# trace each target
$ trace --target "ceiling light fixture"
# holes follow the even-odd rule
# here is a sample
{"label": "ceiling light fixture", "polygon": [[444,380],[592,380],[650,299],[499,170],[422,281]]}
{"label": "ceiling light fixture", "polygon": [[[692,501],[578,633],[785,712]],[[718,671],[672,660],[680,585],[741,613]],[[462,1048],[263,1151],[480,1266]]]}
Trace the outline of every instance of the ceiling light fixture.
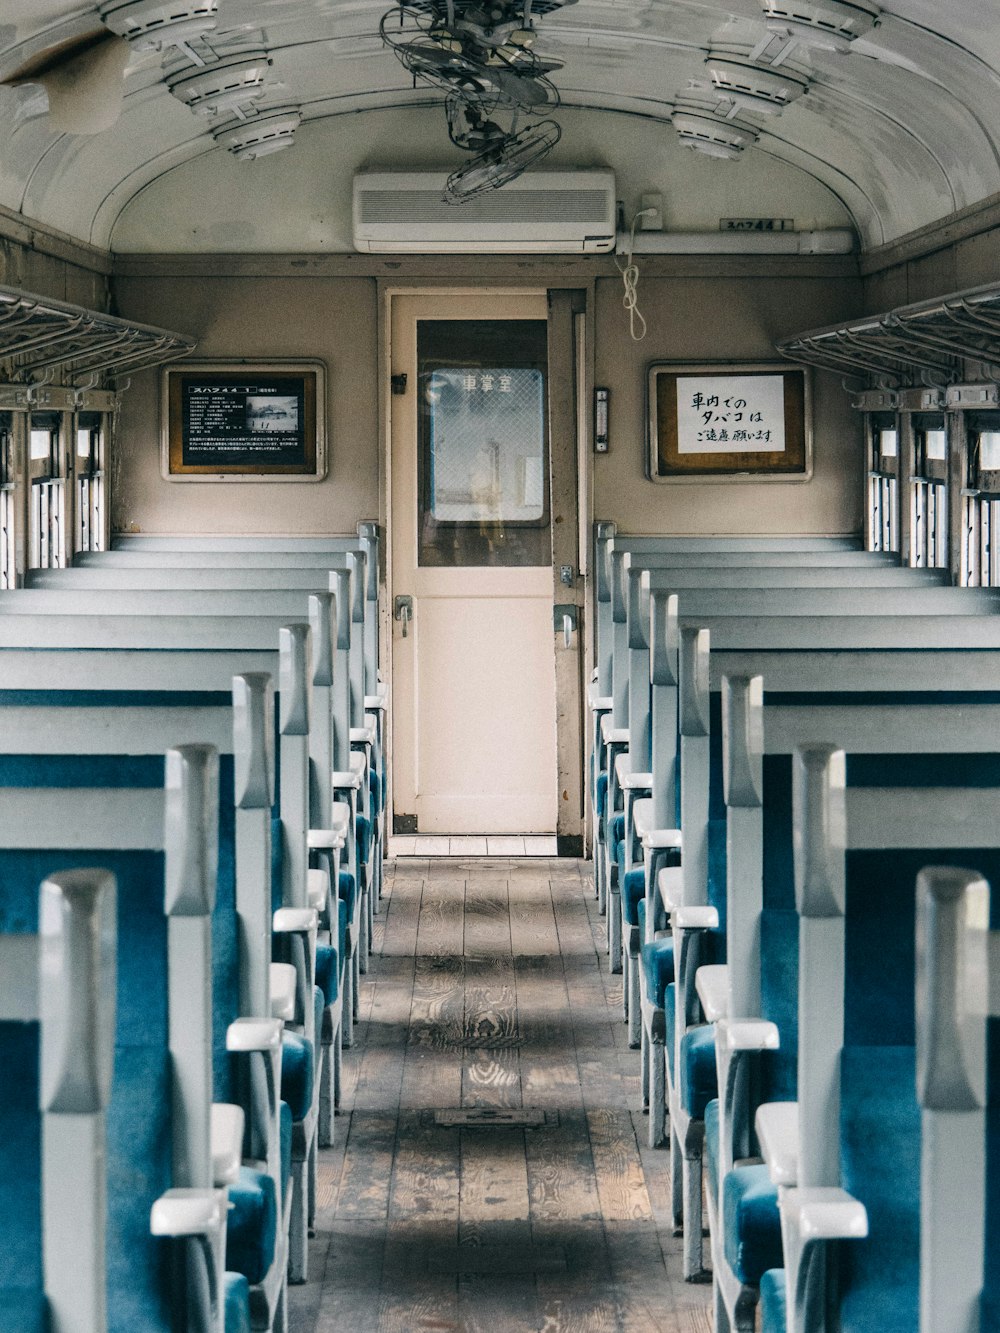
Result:
{"label": "ceiling light fixture", "polygon": [[186,66],[168,75],[166,81],[170,92],[198,115],[215,115],[228,111],[239,116],[239,108],[255,103],[267,92],[267,76],[272,63],[267,51],[255,50],[232,54],[214,63],[193,70]]}
{"label": "ceiling light fixture", "polygon": [[797,44],[815,49],[842,52],[848,51],[855,40],[871,31],[879,23],[880,11],[845,0],[760,0],[768,30],[794,39]]}
{"label": "ceiling light fixture", "polygon": [[744,62],[737,58],[710,55],[705,62],[718,95],[728,99],[737,106],[749,111],[778,116],[788,104],[806,92],[809,86],[807,79]]}
{"label": "ceiling light fixture", "polygon": [[301,110],[297,107],[262,108],[245,121],[238,120],[224,123],[213,129],[212,133],[216,143],[225,148],[239,161],[252,161],[292,146],[295,132],[302,120]]}
{"label": "ceiling light fixture", "polygon": [[717,117],[702,111],[677,108],[670,119],[682,145],[700,154],[714,158],[731,160],[739,157],[745,148],[755,143],[759,137],[757,131],[750,126]]}
{"label": "ceiling light fixture", "polygon": [[99,7],[99,18],[110,31],[126,39],[136,51],[157,51],[166,46],[186,47],[188,43],[214,30],[217,24],[217,0],[148,0],[106,0]]}

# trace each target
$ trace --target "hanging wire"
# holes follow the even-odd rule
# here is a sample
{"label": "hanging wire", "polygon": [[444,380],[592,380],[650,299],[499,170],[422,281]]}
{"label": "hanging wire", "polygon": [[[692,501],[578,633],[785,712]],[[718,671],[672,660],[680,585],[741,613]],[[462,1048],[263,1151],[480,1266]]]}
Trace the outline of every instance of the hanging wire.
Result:
{"label": "hanging wire", "polygon": [[645,337],[647,329],[646,321],[638,306],[638,287],[640,272],[637,264],[633,260],[633,250],[637,223],[644,216],[654,214],[656,209],[645,209],[634,214],[632,220],[624,253],[624,263],[620,262],[620,256],[616,253],[614,257],[614,264],[622,276],[624,288],[623,304],[629,315],[629,323],[630,335],[633,341],[640,341]]}

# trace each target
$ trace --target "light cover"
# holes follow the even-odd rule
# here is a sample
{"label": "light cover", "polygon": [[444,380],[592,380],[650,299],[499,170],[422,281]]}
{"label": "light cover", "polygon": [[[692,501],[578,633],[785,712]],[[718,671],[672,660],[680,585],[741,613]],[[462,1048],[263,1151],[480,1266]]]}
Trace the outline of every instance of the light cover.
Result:
{"label": "light cover", "polygon": [[133,48],[140,51],[159,50],[165,46],[185,44],[215,29],[217,22],[217,0],[110,0],[100,5],[99,16],[106,27],[117,35],[127,39]]}
{"label": "light cover", "polygon": [[752,64],[731,57],[710,55],[705,63],[717,92],[749,111],[772,115],[779,115],[788,104],[806,92],[809,82],[804,78],[788,74],[782,69],[777,70]]}
{"label": "light cover", "polygon": [[169,75],[167,81],[169,91],[197,114],[214,115],[253,103],[261,98],[267,90],[266,81],[272,58],[264,51],[256,50],[230,55],[210,65],[195,68],[185,67]]}
{"label": "light cover", "polygon": [[758,132],[749,126],[726,120],[704,112],[679,108],[673,112],[671,119],[680,141],[686,147],[703,155],[723,159],[734,159],[740,156],[746,146],[757,142]]}
{"label": "light cover", "polygon": [[841,52],[847,51],[856,39],[870,31],[878,23],[879,12],[844,0],[760,0],[769,30],[792,37],[801,45],[817,49]]}
{"label": "light cover", "polygon": [[213,130],[213,136],[217,144],[226,148],[240,161],[251,161],[284,149],[292,145],[296,128],[301,122],[301,110],[297,107],[265,108],[248,120],[228,122]]}

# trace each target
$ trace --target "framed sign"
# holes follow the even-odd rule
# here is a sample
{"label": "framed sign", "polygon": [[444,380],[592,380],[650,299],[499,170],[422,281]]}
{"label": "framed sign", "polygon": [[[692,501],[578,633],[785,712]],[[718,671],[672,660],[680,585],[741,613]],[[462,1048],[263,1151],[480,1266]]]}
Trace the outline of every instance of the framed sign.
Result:
{"label": "framed sign", "polygon": [[319,362],[273,362],[263,363],[208,362],[166,367],[162,373],[161,429],[163,474],[170,480],[215,480],[258,481],[270,479],[317,481],[326,474],[325,414],[325,367]]}
{"label": "framed sign", "polygon": [[650,365],[647,386],[647,415],[649,443],[647,474],[653,481],[732,479],[746,476],[751,479],[804,480],[811,474],[812,450],[810,377],[806,368],[790,367],[786,363],[690,364],[673,362]]}

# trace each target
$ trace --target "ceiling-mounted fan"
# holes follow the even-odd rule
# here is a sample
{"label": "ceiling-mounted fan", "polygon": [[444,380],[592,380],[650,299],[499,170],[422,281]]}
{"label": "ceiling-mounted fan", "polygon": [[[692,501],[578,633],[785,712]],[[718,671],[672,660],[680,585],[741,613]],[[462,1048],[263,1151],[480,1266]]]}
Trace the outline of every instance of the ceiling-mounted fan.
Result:
{"label": "ceiling-mounted fan", "polygon": [[458,204],[490,190],[499,188],[517,178],[522,172],[542,159],[558,142],[561,136],[561,127],[553,120],[544,120],[528,124],[521,130],[503,137],[489,146],[448,177],[443,195],[445,202]]}

